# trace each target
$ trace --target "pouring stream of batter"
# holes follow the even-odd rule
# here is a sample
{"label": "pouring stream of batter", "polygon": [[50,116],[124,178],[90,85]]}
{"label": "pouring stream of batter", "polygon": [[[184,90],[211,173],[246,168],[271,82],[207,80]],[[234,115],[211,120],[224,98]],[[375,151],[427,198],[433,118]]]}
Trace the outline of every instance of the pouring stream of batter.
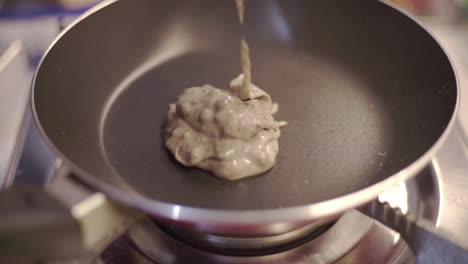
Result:
{"label": "pouring stream of batter", "polygon": [[[239,97],[243,100],[247,100],[249,98],[248,95],[249,87],[251,83],[251,63],[249,53],[249,48],[244,36],[242,34],[241,40],[241,44],[240,48],[241,54],[241,65],[244,77],[241,89],[239,93]],[[236,0],[236,5],[240,22],[241,28],[243,28],[244,20],[244,0]]]}

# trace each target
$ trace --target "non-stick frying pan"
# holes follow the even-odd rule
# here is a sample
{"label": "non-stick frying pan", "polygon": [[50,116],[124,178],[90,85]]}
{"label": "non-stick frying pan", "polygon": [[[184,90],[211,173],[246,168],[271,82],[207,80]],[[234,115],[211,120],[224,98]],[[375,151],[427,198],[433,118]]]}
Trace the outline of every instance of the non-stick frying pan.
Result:
{"label": "non-stick frying pan", "polygon": [[239,60],[240,31],[234,1],[205,0],[193,1],[122,0],[107,3],[68,29],[50,49],[39,67],[34,81],[33,104],[36,122],[48,144],[76,177],[115,200],[162,219],[167,219],[208,232],[256,232],[267,224],[314,221],[366,203],[391,186],[414,175],[426,165],[442,143],[453,123],[457,105],[457,89],[456,78],[449,59],[435,40],[417,23],[396,9],[377,1],[252,0],[246,2],[245,33],[250,46],[253,65],[253,82],[269,93],[280,106],[276,119],[290,123],[281,131],[280,150],[275,167],[264,174],[240,181],[221,180],[199,169],[183,167],[175,161],[166,149],[162,138],[168,106],[184,88],[210,83],[222,89],[241,72]]}

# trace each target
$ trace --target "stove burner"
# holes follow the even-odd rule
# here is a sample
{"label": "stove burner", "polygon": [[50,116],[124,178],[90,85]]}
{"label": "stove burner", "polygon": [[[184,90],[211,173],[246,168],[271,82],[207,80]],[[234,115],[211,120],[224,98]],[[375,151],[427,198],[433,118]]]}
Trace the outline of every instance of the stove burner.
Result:
{"label": "stove burner", "polygon": [[358,212],[353,210],[346,213],[335,223],[328,228],[321,230],[320,235],[313,231],[301,239],[269,252],[262,250],[256,252],[249,249],[250,255],[229,255],[219,250],[207,249],[199,245],[191,246],[189,240],[182,238],[182,234],[176,234],[177,238],[165,231],[148,218],[131,228],[129,235],[135,246],[145,255],[155,263],[160,264],[198,263],[211,264],[261,264],[265,263],[272,264],[297,263],[320,264],[371,263],[383,263],[401,264],[414,263],[414,257],[404,241],[400,239],[398,234]]}
{"label": "stove burner", "polygon": [[229,237],[221,236],[177,228],[169,225],[165,225],[154,222],[159,228],[181,242],[198,249],[218,254],[232,256],[264,256],[286,251],[306,243],[318,237],[329,229],[332,225],[331,220],[319,221],[287,233],[272,236],[258,237]]}

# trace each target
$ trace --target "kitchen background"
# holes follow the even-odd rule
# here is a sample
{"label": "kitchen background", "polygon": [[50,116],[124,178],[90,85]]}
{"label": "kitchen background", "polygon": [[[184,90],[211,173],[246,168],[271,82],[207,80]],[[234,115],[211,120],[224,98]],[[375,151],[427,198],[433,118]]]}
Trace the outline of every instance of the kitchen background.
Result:
{"label": "kitchen background", "polygon": [[[100,0],[0,0],[0,187],[6,181],[12,180],[7,178],[9,167],[26,105],[33,73],[43,53],[61,30],[78,16]],[[460,118],[465,129],[468,129],[468,0],[392,0],[394,4],[398,5],[414,15],[432,32],[446,50],[456,67],[462,89],[461,111]],[[461,207],[468,210],[468,200],[465,196],[467,185],[453,183],[448,204],[444,204],[445,211],[457,210]],[[468,213],[454,215],[441,221],[448,221],[453,228],[452,233],[463,241],[467,241],[464,233],[456,230],[468,230]]]}

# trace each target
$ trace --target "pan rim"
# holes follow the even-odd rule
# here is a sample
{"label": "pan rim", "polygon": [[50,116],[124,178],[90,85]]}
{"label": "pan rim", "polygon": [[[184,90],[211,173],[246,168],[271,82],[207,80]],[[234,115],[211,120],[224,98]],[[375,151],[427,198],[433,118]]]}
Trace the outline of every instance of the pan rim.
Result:
{"label": "pan rim", "polygon": [[154,217],[180,222],[195,223],[202,223],[207,226],[212,225],[259,225],[273,223],[294,221],[299,222],[308,222],[340,214],[347,210],[355,208],[367,203],[377,198],[379,194],[414,176],[426,166],[446,141],[457,124],[457,118],[460,106],[460,80],[453,60],[442,44],[436,39],[432,33],[411,15],[394,4],[379,0],[380,3],[396,10],[414,22],[432,38],[442,50],[450,65],[455,78],[456,94],[455,103],[450,120],[440,136],[427,151],[405,168],[381,181],[357,191],[331,199],[315,203],[284,208],[251,210],[233,210],[211,209],[174,204],[150,199],[137,194],[121,190],[101,180],[77,165],[59,150],[48,136],[40,122],[36,109],[35,96],[35,86],[38,74],[46,57],[60,39],[72,28],[83,20],[109,5],[116,3],[119,0],[107,0],[91,8],[80,16],[56,37],[43,55],[34,73],[30,97],[31,109],[34,122],[42,138],[55,155],[62,165],[74,172],[79,179],[96,190],[96,192],[101,192],[113,200],[124,205],[140,210]]}

